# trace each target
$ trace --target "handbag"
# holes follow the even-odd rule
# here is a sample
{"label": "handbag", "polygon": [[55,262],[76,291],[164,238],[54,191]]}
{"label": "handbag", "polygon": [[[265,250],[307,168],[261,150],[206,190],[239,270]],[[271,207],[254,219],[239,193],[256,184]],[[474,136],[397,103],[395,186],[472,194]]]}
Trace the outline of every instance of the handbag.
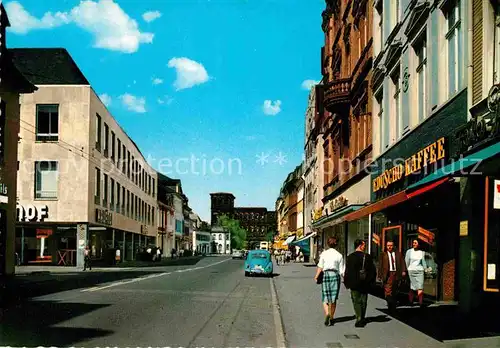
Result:
{"label": "handbag", "polygon": [[325,272],[321,271],[317,278],[316,283],[318,284],[322,284],[323,282],[324,273]]}
{"label": "handbag", "polygon": [[366,279],[365,261],[366,254],[364,254],[363,257],[363,261],[361,270],[359,272],[359,278],[361,281],[365,281]]}

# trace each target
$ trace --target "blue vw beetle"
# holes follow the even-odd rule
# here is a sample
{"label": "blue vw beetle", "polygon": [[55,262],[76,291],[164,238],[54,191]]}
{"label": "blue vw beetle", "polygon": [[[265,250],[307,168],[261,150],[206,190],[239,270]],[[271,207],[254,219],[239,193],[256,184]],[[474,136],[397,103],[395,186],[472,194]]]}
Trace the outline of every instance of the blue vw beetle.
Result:
{"label": "blue vw beetle", "polygon": [[244,268],[245,272],[245,276],[247,276],[255,274],[259,274],[271,276],[273,275],[273,263],[271,257],[271,253],[266,250],[252,250],[248,252],[245,262]]}

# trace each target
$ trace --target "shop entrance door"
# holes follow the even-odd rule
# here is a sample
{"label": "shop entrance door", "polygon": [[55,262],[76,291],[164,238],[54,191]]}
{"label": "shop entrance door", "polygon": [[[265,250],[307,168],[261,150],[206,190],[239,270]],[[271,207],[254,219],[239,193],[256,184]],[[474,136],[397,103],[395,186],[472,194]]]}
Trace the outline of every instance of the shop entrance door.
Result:
{"label": "shop entrance door", "polygon": [[381,247],[383,252],[385,249],[386,243],[389,241],[393,241],[396,249],[397,250],[402,253],[402,225],[398,225],[396,226],[392,226],[383,228],[382,231],[382,243]]}

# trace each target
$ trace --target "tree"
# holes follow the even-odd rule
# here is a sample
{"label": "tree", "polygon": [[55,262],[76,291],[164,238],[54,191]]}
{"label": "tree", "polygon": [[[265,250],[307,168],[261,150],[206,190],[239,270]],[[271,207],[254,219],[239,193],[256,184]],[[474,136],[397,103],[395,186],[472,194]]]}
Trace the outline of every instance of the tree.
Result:
{"label": "tree", "polygon": [[266,236],[266,241],[267,241],[272,244],[274,242],[275,232],[273,231],[268,231],[267,235]]}
{"label": "tree", "polygon": [[243,249],[246,243],[247,233],[245,229],[241,227],[238,220],[233,219],[226,215],[221,215],[218,220],[220,225],[224,230],[230,233],[231,239],[231,247],[234,249]]}

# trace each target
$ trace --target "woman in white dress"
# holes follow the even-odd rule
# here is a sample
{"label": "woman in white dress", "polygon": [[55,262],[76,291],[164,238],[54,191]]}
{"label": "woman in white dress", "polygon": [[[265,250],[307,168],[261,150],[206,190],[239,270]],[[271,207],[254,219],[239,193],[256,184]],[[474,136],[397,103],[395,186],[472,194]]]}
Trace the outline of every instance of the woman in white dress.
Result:
{"label": "woman in white dress", "polygon": [[406,253],[405,260],[407,267],[410,280],[410,284],[409,299],[410,305],[413,305],[414,296],[414,292],[417,291],[418,300],[421,307],[423,304],[423,297],[424,275],[425,269],[427,268],[425,260],[425,252],[419,249],[419,242],[416,238],[412,243],[413,248],[409,249]]}

